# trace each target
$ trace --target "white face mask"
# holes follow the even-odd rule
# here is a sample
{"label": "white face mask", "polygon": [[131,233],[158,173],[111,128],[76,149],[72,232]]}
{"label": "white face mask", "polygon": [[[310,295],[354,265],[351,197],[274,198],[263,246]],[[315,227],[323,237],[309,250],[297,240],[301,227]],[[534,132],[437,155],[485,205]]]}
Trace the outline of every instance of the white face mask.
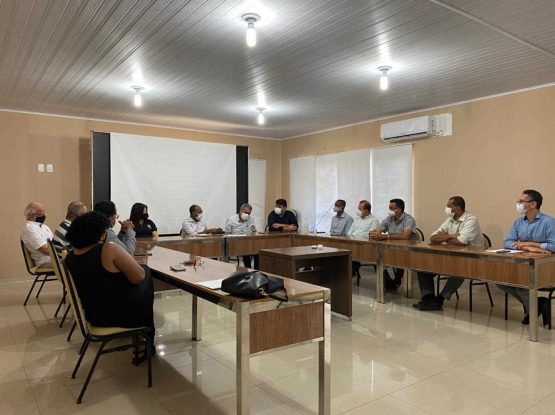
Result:
{"label": "white face mask", "polygon": [[359,217],[362,217],[363,212],[359,209],[356,211],[356,215]]}
{"label": "white face mask", "polygon": [[445,214],[450,217],[453,217],[454,215],[454,213],[452,213],[451,208],[447,207],[445,209]]}
{"label": "white face mask", "polygon": [[280,215],[282,214],[282,212],[280,208],[276,207],[274,209],[275,214]]}
{"label": "white face mask", "polygon": [[199,213],[194,216],[196,216],[196,220],[200,221],[202,219],[203,215],[202,213]]}
{"label": "white face mask", "polygon": [[516,209],[519,215],[520,214],[525,214],[525,210],[524,203],[517,203],[516,205]]}
{"label": "white face mask", "polygon": [[240,214],[241,219],[244,221],[245,221],[249,218],[249,214],[243,212],[243,213]]}
{"label": "white face mask", "polygon": [[394,216],[395,216],[396,213],[393,211],[389,210],[387,213],[387,215],[391,217]]}
{"label": "white face mask", "polygon": [[336,206],[335,205],[333,210],[335,213],[339,213],[341,210],[341,208]]}

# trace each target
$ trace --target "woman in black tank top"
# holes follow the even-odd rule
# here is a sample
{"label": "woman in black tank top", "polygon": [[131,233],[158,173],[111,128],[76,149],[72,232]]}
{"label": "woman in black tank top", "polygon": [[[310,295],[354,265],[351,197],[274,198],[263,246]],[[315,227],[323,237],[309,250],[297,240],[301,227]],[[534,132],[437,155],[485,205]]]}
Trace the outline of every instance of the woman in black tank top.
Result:
{"label": "woman in black tank top", "polygon": [[104,243],[108,222],[104,216],[96,212],[89,212],[75,219],[68,231],[66,237],[74,248],[68,255],[65,261],[74,279],[77,290],[82,303],[87,321],[94,326],[103,327],[151,327],[151,342],[154,337],[153,306],[153,286],[148,267],[142,267],[123,249],[112,243]]}

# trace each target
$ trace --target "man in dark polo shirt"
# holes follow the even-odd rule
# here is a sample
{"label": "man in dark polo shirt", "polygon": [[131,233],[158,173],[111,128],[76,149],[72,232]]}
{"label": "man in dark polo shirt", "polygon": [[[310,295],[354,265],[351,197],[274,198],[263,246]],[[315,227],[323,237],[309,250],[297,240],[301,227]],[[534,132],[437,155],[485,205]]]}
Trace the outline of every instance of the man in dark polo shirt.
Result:
{"label": "man in dark polo shirt", "polygon": [[275,203],[275,207],[273,211],[268,215],[268,227],[270,232],[296,232],[298,228],[298,222],[295,214],[287,209],[287,201],[284,199],[277,199]]}

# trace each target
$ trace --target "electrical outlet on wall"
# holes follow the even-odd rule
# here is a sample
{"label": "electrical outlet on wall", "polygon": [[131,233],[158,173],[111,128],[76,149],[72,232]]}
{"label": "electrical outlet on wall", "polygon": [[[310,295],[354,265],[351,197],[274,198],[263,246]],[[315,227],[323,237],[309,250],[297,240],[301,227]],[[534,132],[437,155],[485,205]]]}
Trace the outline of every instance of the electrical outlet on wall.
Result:
{"label": "electrical outlet on wall", "polygon": [[39,163],[38,165],[37,163],[37,170],[38,172],[43,173],[45,170],[45,165],[43,163]]}
{"label": "electrical outlet on wall", "polygon": [[48,173],[52,173],[53,171],[53,164],[47,164],[46,169],[46,170]]}

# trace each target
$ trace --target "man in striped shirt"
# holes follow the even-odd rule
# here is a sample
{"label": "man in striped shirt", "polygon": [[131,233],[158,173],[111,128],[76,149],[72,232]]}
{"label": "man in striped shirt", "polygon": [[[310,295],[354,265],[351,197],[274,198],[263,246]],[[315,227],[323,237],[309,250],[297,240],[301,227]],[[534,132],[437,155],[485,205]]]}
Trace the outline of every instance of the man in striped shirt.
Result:
{"label": "man in striped shirt", "polygon": [[56,249],[60,251],[64,248],[69,246],[69,242],[65,238],[67,231],[71,225],[72,221],[77,217],[87,212],[87,208],[84,203],[76,201],[70,203],[67,208],[67,213],[65,218],[54,232],[53,241],[54,246],[55,245]]}

